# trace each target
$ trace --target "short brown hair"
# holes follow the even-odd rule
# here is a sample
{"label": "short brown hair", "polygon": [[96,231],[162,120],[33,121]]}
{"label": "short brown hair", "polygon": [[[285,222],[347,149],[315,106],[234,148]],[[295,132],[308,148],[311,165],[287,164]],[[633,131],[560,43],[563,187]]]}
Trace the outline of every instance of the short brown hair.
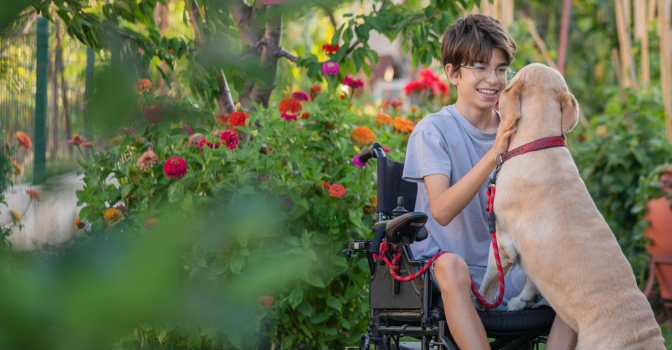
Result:
{"label": "short brown hair", "polygon": [[515,55],[516,45],[514,41],[510,36],[501,22],[497,19],[490,16],[479,14],[471,14],[467,16],[459,18],[456,22],[448,27],[444,33],[442,38],[441,53],[441,61],[444,68],[448,64],[458,67],[463,64],[472,65],[476,62],[486,63],[490,61],[493,48],[498,48],[502,50],[509,65]]}

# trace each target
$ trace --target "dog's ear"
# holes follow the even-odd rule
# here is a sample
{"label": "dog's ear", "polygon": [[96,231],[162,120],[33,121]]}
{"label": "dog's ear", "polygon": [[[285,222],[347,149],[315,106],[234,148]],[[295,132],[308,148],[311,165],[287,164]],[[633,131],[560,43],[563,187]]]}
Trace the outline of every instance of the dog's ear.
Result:
{"label": "dog's ear", "polygon": [[578,123],[578,116],[579,112],[578,103],[574,96],[568,91],[560,94],[559,99],[562,114],[562,118],[561,125],[563,134],[565,134],[572,130]]}
{"label": "dog's ear", "polygon": [[525,82],[517,80],[505,89],[502,94],[505,95],[504,103],[500,103],[501,116],[504,130],[507,130],[513,126],[521,117],[521,100],[525,87]]}

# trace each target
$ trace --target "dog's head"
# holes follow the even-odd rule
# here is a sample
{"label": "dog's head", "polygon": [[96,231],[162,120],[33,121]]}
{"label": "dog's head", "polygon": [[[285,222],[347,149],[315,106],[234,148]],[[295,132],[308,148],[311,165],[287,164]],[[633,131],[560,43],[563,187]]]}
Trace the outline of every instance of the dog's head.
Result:
{"label": "dog's head", "polygon": [[565,80],[557,70],[538,63],[527,65],[518,72],[501,95],[499,104],[504,128],[508,129],[517,123],[517,135],[524,135],[537,138],[555,136],[569,132],[575,127],[578,121],[578,104],[575,98],[568,90]]}

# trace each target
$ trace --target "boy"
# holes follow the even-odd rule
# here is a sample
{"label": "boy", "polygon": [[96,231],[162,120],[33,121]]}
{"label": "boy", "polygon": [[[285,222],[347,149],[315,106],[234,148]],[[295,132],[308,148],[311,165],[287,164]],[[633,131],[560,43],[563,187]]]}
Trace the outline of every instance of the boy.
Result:
{"label": "boy", "polygon": [[[415,210],[427,213],[429,217],[426,227],[430,235],[425,241],[410,245],[414,256],[425,261],[441,251],[450,251],[456,254],[443,254],[433,265],[433,273],[441,292],[446,310],[446,320],[457,345],[462,349],[489,349],[487,337],[472,301],[470,283],[470,273],[479,288],[487,265],[490,241],[487,219],[486,204],[487,183],[495,167],[495,156],[508,150],[509,137],[515,133],[515,126],[508,130],[500,128],[500,116],[493,108],[513,74],[509,67],[517,46],[501,23],[493,17],[475,14],[459,19],[445,31],[442,39],[441,60],[450,82],[457,88],[458,96],[456,103],[427,116],[417,125],[409,139],[403,178],[419,184]],[[556,315],[547,344],[547,350],[575,349],[577,334]],[[526,282],[526,277],[516,263],[506,277],[506,291],[503,303],[496,310],[504,312],[509,299],[518,295]]]}

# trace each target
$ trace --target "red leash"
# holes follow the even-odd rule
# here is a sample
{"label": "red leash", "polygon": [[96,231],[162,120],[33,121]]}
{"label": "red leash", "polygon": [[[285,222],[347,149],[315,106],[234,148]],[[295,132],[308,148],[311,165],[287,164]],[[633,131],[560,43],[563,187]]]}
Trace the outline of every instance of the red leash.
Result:
{"label": "red leash", "polygon": [[[500,284],[497,298],[494,303],[490,303],[485,300],[479,292],[471,276],[471,287],[472,291],[476,297],[486,308],[493,309],[499,306],[503,299],[505,288],[504,276],[497,244],[494,208],[495,185],[498,174],[504,162],[516,156],[529,152],[542,149],[561,146],[567,147],[564,136],[540,139],[524,145],[505,153],[499,154],[496,158],[496,166],[493,178],[488,185],[486,205],[488,213],[488,218],[492,244],[499,277]],[[420,270],[413,274],[405,277],[399,276],[396,272],[399,268],[398,264],[402,251],[397,251],[390,262],[385,253],[390,250],[390,246],[385,239],[381,244],[379,254],[371,254],[377,261],[382,257],[383,261],[389,266],[391,275],[397,280],[403,282],[415,280],[416,278],[425,273],[440,256],[452,252],[446,251],[438,253],[427,262]]]}

